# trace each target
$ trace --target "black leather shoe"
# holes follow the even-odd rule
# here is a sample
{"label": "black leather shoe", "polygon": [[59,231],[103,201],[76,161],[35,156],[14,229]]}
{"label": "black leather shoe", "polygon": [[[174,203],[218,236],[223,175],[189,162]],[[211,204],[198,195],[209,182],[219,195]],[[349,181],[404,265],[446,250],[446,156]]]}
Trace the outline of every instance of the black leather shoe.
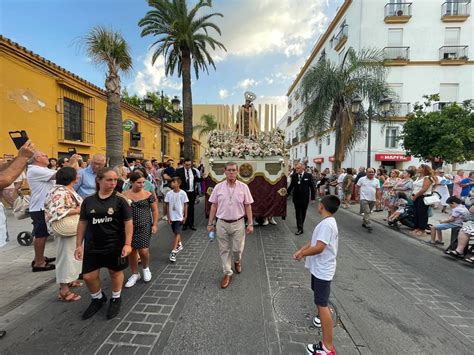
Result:
{"label": "black leather shoe", "polygon": [[193,226],[192,226],[188,228],[192,230],[194,231],[198,230]]}
{"label": "black leather shoe", "polygon": [[303,234],[303,230],[298,230],[295,234],[295,235],[299,235]]}

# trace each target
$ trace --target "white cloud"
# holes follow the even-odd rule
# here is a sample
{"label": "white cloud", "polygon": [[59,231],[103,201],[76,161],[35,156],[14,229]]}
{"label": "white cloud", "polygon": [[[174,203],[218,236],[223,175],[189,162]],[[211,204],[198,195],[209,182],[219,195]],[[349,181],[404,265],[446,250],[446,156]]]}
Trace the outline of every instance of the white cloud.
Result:
{"label": "white cloud", "polygon": [[151,50],[143,59],[142,61],[144,68],[138,72],[130,87],[131,93],[135,93],[140,96],[144,95],[148,92],[155,92],[163,88],[166,88],[174,90],[181,90],[183,83],[174,81],[165,75],[164,58],[161,56],[157,58],[154,65],[151,64],[152,52]]}
{"label": "white cloud", "polygon": [[237,1],[227,1],[220,3],[215,3],[213,10],[224,13],[224,18],[214,20],[222,31],[222,37],[215,36],[227,47],[228,52],[217,51],[218,61],[223,60],[227,55],[244,56],[253,56],[275,52],[284,54],[288,56],[300,56],[308,44],[313,44],[326,23],[327,18],[322,11],[326,5],[323,1],[305,0],[262,0],[258,2],[251,0],[241,0]]}
{"label": "white cloud", "polygon": [[255,79],[247,78],[237,83],[237,87],[245,90],[249,88],[250,87],[255,87],[259,85],[260,83],[260,81],[256,81]]}
{"label": "white cloud", "polygon": [[218,93],[219,94],[219,98],[222,99],[226,99],[229,95],[229,94],[228,90],[224,89],[220,89]]}

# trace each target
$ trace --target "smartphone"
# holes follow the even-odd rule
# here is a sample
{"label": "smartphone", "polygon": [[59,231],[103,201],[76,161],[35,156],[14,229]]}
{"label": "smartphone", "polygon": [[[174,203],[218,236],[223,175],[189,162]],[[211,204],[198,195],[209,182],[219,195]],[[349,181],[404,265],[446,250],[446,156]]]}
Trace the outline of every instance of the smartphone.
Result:
{"label": "smartphone", "polygon": [[68,148],[68,152],[70,157],[77,153],[76,148],[74,147],[72,148]]}
{"label": "smartphone", "polygon": [[9,134],[17,149],[19,150],[29,139],[27,134],[25,130],[20,130],[22,131],[10,131]]}

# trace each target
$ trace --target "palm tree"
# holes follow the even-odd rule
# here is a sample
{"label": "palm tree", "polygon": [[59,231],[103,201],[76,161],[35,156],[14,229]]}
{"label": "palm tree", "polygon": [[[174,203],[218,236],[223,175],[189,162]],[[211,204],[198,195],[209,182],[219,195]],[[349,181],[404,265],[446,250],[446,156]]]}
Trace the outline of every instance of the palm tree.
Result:
{"label": "palm tree", "polygon": [[149,35],[156,37],[156,41],[151,45],[156,47],[152,57],[152,65],[161,54],[165,59],[165,72],[167,76],[176,72],[182,79],[183,119],[184,143],[184,156],[193,158],[192,133],[192,101],[191,78],[191,66],[193,66],[196,78],[199,78],[200,69],[208,72],[208,65],[216,68],[213,60],[208,51],[209,47],[214,50],[218,48],[226,50],[225,46],[209,35],[209,29],[213,29],[221,36],[220,28],[208,20],[215,16],[223,17],[222,13],[212,13],[198,17],[198,11],[202,8],[212,6],[212,0],[201,0],[189,11],[185,0],[148,0],[149,5],[156,9],[148,11],[144,18],[139,21],[138,25],[143,28],[141,33],[142,37]]}
{"label": "palm tree", "polygon": [[194,126],[194,130],[198,131],[199,137],[200,138],[204,137],[203,136],[207,135],[212,131],[216,129],[217,129],[217,121],[214,115],[209,114],[205,114],[201,116],[201,120],[202,124]]}
{"label": "palm tree", "polygon": [[389,92],[385,81],[387,70],[383,63],[382,53],[378,50],[364,49],[357,54],[353,48],[349,48],[341,65],[336,65],[325,59],[321,59],[315,66],[311,67],[302,80],[301,93],[305,108],[300,129],[303,135],[310,136],[315,135],[320,137],[333,131],[335,132],[334,169],[340,168],[342,162],[345,158],[345,154],[365,135],[365,124],[368,118],[363,114],[354,114],[351,108],[354,97],[358,97],[369,102],[371,107],[379,102],[381,98]]}
{"label": "palm tree", "polygon": [[123,163],[123,135],[122,124],[121,101],[121,82],[119,72],[128,73],[132,68],[132,60],[129,46],[120,33],[114,31],[100,26],[96,26],[89,31],[83,39],[86,49],[86,53],[93,63],[101,67],[107,67],[107,72],[105,84],[107,100],[106,121],[106,154],[109,161],[109,166],[116,166]]}

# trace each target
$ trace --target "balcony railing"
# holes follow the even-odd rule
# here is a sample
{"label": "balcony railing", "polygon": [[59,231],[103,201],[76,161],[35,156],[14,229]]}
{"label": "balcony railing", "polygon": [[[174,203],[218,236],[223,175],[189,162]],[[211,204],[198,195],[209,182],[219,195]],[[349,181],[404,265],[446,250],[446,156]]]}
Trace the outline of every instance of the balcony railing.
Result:
{"label": "balcony railing", "polygon": [[333,45],[335,50],[337,50],[341,49],[344,44],[347,40],[348,34],[348,25],[343,25],[339,32],[337,33],[333,39]]}
{"label": "balcony railing", "polygon": [[409,59],[409,47],[385,47],[383,50],[385,60],[395,60],[408,61]]}
{"label": "balcony railing", "polygon": [[389,3],[385,5],[385,18],[392,17],[410,17],[412,16],[412,12],[411,5],[412,7],[412,2],[407,2],[405,3]]}
{"label": "balcony railing", "polygon": [[466,19],[466,18],[470,16],[470,5],[471,1],[450,1],[443,3],[441,7],[441,11],[442,19],[446,21],[462,21]]}
{"label": "balcony railing", "polygon": [[452,102],[435,102],[437,103],[433,103],[433,107],[432,105],[433,111],[440,111],[446,107],[447,107],[451,106],[455,104],[460,105],[462,105],[462,103]]}
{"label": "balcony railing", "polygon": [[409,112],[410,114],[411,110],[411,103],[407,102],[395,102],[391,104],[392,113],[394,117],[406,117]]}
{"label": "balcony railing", "polygon": [[468,59],[468,46],[442,46],[439,50],[439,57],[441,61],[463,61],[463,60],[467,61]]}

